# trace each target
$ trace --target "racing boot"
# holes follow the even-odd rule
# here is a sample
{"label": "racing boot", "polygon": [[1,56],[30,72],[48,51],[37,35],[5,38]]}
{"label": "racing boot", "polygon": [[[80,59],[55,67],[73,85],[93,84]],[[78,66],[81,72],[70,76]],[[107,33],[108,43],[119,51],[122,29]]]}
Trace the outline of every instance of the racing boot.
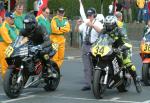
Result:
{"label": "racing boot", "polygon": [[136,89],[137,93],[141,93],[142,91],[142,87],[141,83],[140,78],[141,77],[137,76],[136,69],[134,65],[131,65],[129,71],[129,72],[131,75],[133,79]]}

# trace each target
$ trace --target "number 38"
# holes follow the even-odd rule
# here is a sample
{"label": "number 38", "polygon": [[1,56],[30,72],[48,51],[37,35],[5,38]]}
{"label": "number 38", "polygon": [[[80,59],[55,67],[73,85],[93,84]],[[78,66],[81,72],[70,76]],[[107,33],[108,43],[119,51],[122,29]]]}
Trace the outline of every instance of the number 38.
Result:
{"label": "number 38", "polygon": [[144,51],[150,51],[150,44],[145,44],[145,48]]}

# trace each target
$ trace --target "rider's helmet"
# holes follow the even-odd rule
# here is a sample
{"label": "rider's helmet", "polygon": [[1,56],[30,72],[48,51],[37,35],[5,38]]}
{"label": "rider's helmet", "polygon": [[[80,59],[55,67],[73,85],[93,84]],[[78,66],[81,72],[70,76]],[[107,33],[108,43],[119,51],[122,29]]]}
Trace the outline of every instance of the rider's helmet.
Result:
{"label": "rider's helmet", "polygon": [[30,14],[27,14],[24,19],[23,21],[24,25],[24,28],[28,33],[29,34],[33,32],[37,26],[37,22],[34,15]]}
{"label": "rider's helmet", "polygon": [[107,32],[114,30],[117,26],[117,17],[112,15],[108,15],[110,16],[106,16],[105,21],[106,30],[109,31]]}
{"label": "rider's helmet", "polygon": [[94,15],[94,19],[97,15],[97,13],[95,8],[92,7],[88,9],[86,13],[87,16],[91,16]]}

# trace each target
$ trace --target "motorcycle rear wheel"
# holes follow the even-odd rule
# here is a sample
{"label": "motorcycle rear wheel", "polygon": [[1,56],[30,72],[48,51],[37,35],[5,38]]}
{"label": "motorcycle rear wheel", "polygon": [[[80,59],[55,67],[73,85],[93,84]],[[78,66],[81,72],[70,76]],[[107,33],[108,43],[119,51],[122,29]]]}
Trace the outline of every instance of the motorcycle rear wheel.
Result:
{"label": "motorcycle rear wheel", "polygon": [[18,74],[18,71],[13,67],[8,67],[8,69],[5,76],[3,84],[4,91],[8,97],[12,99],[15,98],[19,97],[22,91],[23,87],[23,82],[22,81],[19,83],[17,83],[18,76],[17,78]]}

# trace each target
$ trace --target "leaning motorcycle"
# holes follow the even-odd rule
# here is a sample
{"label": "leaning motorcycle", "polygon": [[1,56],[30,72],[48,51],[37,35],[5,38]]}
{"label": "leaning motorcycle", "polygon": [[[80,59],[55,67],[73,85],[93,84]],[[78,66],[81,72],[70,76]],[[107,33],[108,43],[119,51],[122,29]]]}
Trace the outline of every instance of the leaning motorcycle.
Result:
{"label": "leaning motorcycle", "polygon": [[[24,37],[22,36],[18,36],[16,40],[6,49],[6,60],[8,64],[7,72],[6,73],[3,84],[6,95],[10,98],[18,98],[24,88],[32,87],[36,85],[36,86],[42,83],[45,90],[46,91],[54,91],[57,87],[59,83],[60,79],[60,73],[59,69],[57,65],[54,61],[50,60],[51,64],[52,65],[48,65],[41,59],[49,59],[55,55],[56,51],[52,50],[49,54],[45,54],[43,58],[41,58],[39,52],[38,48],[36,48],[36,46],[31,45],[32,43],[27,42],[23,44],[21,43]],[[55,73],[53,72],[52,71],[52,70],[56,72]],[[33,50],[34,47],[34,52]]]}
{"label": "leaning motorcycle", "polygon": [[150,34],[148,34],[144,36],[141,42],[140,47],[140,55],[142,59],[143,66],[142,67],[142,79],[145,85],[149,86],[150,84]]}
{"label": "leaning motorcycle", "polygon": [[[129,72],[125,65],[123,65],[122,60],[122,49],[116,49],[112,48],[112,45],[113,41],[109,35],[105,34],[101,34],[98,40],[92,45],[91,52],[91,60],[93,65],[92,76],[92,88],[94,96],[98,99],[102,98],[102,95],[107,88],[109,89],[116,88],[117,88],[119,92],[123,92],[127,91],[131,84],[132,77],[131,76],[129,73]],[[141,88],[136,87],[137,91],[137,92],[141,92]]]}

